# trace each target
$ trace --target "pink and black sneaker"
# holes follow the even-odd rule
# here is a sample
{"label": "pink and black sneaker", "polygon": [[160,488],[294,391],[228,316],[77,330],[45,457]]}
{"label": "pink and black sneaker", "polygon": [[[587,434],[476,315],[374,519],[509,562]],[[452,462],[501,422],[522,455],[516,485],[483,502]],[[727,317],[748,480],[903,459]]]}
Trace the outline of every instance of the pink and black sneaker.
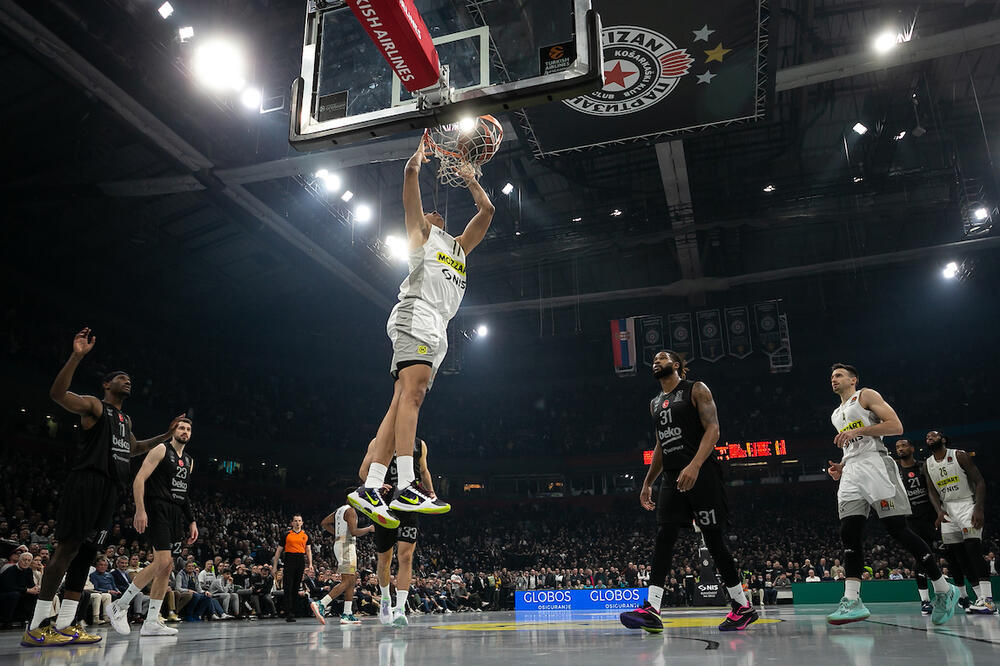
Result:
{"label": "pink and black sneaker", "polygon": [[663,625],[658,611],[647,601],[642,605],[644,606],[620,614],[620,621],[626,628],[635,629],[641,628],[650,633],[663,633]]}
{"label": "pink and black sneaker", "polygon": [[741,631],[746,629],[750,624],[759,619],[759,615],[749,603],[745,606],[739,606],[737,602],[731,601],[732,610],[730,612],[719,626],[719,631]]}

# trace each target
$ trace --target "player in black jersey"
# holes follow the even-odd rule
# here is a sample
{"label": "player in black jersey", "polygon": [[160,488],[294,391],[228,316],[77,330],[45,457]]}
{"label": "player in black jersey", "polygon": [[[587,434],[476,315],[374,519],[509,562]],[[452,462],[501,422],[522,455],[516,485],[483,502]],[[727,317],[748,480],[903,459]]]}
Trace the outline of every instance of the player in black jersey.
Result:
{"label": "player in black jersey", "polygon": [[[33,617],[20,643],[27,647],[37,647],[98,642],[101,638],[72,624],[89,570],[99,549],[105,545],[121,491],[128,486],[131,477],[130,457],[145,452],[153,445],[168,438],[169,432],[147,440],[137,441],[133,435],[131,419],[122,411],[123,402],[130,394],[130,376],[124,370],[107,373],[103,380],[104,400],[88,395],[79,395],[69,390],[77,366],[94,347],[96,340],[89,328],[84,328],[74,338],[71,356],[56,377],[49,392],[50,397],[63,408],[81,417],[82,436],[73,456],[71,470],[64,487],[58,511],[55,533],[57,547],[44,571]],[[54,626],[45,622],[52,613],[52,601],[65,575],[63,601]]]}
{"label": "player in black jersey", "polygon": [[153,562],[136,575],[126,592],[109,607],[109,617],[115,630],[125,634],[130,633],[127,618],[130,602],[142,589],[151,584],[149,605],[146,618],[140,633],[144,636],[168,636],[178,634],[177,629],[165,626],[160,617],[160,610],[174,565],[173,556],[180,551],[182,544],[191,545],[198,539],[198,531],[188,495],[190,479],[193,473],[194,461],[184,450],[192,435],[192,422],[185,417],[178,419],[170,440],[151,448],[133,482],[133,491],[136,508],[133,525],[138,533],[146,533],[153,552]]}
{"label": "player in black jersey", "polygon": [[[906,520],[907,526],[935,551],[935,543],[941,543],[940,535],[935,527],[936,513],[930,503],[928,496],[923,463],[914,458],[915,448],[908,439],[899,439],[896,443],[900,475],[909,500],[912,513]],[[927,574],[923,569],[921,560],[917,559],[916,564],[917,571],[916,576],[921,604],[921,614],[930,616],[934,608],[929,595]]]}
{"label": "player in black jersey", "polygon": [[[725,544],[723,533],[728,517],[726,498],[719,464],[714,449],[720,435],[717,409],[711,392],[704,383],[687,380],[684,358],[670,350],[660,352],[653,358],[653,375],[660,382],[661,392],[649,403],[656,441],[652,462],[645,478],[640,496],[640,504],[648,510],[657,509],[658,527],[649,582],[648,599],[641,608],[621,614],[620,620],[627,628],[641,628],[653,633],[663,632],[660,611],[664,586],[680,529],[696,522],[732,600],[732,610],[718,627],[722,631],[744,630],[759,617],[746,596],[733,558]],[[658,502],[654,505],[652,498],[652,485],[663,471]]]}
{"label": "player in black jersey", "polygon": [[[412,577],[412,561],[418,534],[419,514],[415,512],[399,512],[400,525],[391,529],[375,523],[375,547],[377,555],[377,577],[382,592],[379,617],[382,624],[393,624],[399,627],[407,627],[406,602]],[[417,483],[419,490],[429,497],[435,498],[432,476],[427,465],[428,447],[424,440],[416,437],[413,450],[413,465],[419,479]],[[395,494],[399,481],[397,458],[394,454],[388,466],[382,491],[384,497],[391,497]],[[396,608],[392,607],[390,583],[393,546],[396,546],[398,566],[396,579],[397,593]],[[372,439],[359,471],[360,478],[365,479],[375,458],[376,440]]]}

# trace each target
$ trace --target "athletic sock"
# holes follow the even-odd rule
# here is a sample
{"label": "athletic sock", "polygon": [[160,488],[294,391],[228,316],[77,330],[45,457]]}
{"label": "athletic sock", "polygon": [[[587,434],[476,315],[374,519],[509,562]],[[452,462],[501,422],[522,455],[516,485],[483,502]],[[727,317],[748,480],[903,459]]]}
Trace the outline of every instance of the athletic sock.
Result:
{"label": "athletic sock", "polygon": [[749,602],[741,584],[738,584],[732,587],[726,587],[732,599],[738,603],[741,608],[748,606]]}
{"label": "athletic sock", "polygon": [[415,479],[413,467],[413,455],[407,456],[397,456],[397,462],[398,484],[400,488],[404,488],[412,483]]}
{"label": "athletic sock", "polygon": [[401,612],[405,612],[406,603],[408,595],[408,590],[397,590],[397,604],[396,608]]}
{"label": "athletic sock", "polygon": [[376,462],[372,462],[369,469],[369,473],[364,485],[368,488],[381,488],[384,483],[384,481],[387,471],[387,466],[381,464]]}
{"label": "athletic sock", "polygon": [[353,600],[348,600],[344,602],[344,606],[343,613],[346,615],[352,615],[352,608]]}
{"label": "athletic sock", "polygon": [[844,595],[846,599],[853,600],[860,599],[860,591],[861,581],[847,579],[849,580],[845,580],[845,591]]}
{"label": "athletic sock", "polygon": [[658,612],[660,611],[663,593],[663,588],[658,586],[649,586],[648,591],[648,603]]}
{"label": "athletic sock", "polygon": [[[51,615],[53,603],[52,600],[46,601],[39,599],[36,602],[33,617],[29,626],[29,630],[33,630],[39,627],[41,623]],[[62,602],[65,606],[66,601]]]}
{"label": "athletic sock", "polygon": [[70,600],[64,599],[60,608],[55,625],[55,629],[63,629],[71,625],[76,615],[79,602],[78,600]]}
{"label": "athletic sock", "polygon": [[118,608],[123,610],[128,608],[129,604],[141,591],[134,583],[130,583],[129,587],[115,603]]}
{"label": "athletic sock", "polygon": [[992,596],[991,582],[987,580],[988,581],[981,581],[977,588],[977,594],[980,600],[984,600],[987,598],[991,598]]}
{"label": "athletic sock", "polygon": [[327,606],[331,604],[333,600],[329,594],[325,595],[319,602],[325,606]]}
{"label": "athletic sock", "polygon": [[163,602],[162,598],[158,600],[154,599],[150,599],[147,614],[144,623],[150,625],[159,623],[160,615],[160,610]]}
{"label": "athletic sock", "polygon": [[966,586],[963,584],[963,585],[959,586],[959,592],[960,598],[968,598],[968,594]]}
{"label": "athletic sock", "polygon": [[391,590],[390,586],[380,586],[382,602],[384,603],[387,602],[391,605]]}
{"label": "athletic sock", "polygon": [[922,602],[926,602],[930,600],[929,593],[928,589],[918,589],[919,596]]}
{"label": "athletic sock", "polygon": [[942,576],[932,582],[935,593],[948,593],[950,583]]}

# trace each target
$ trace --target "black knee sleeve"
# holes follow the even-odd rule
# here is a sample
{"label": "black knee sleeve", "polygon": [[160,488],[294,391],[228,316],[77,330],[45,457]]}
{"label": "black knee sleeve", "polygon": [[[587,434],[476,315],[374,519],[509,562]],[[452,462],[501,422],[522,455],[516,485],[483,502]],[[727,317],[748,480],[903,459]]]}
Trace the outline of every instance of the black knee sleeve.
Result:
{"label": "black knee sleeve", "polygon": [[658,530],[654,547],[653,559],[651,567],[649,584],[660,587],[664,586],[666,577],[669,570],[672,559],[674,547],[679,534],[679,528],[674,525],[660,525]]}
{"label": "black knee sleeve", "polygon": [[[966,580],[966,573],[967,567],[966,563],[967,555],[963,544],[944,544],[945,557],[949,565],[949,571],[956,585],[960,587],[964,587]],[[972,574],[973,579],[976,574]]]}
{"label": "black knee sleeve", "polygon": [[907,526],[905,518],[900,515],[881,519],[882,523],[891,537],[905,547],[916,560],[916,565],[932,580],[936,580],[942,575],[929,545]]}
{"label": "black knee sleeve", "polygon": [[980,581],[987,581],[990,579],[989,572],[989,566],[984,557],[983,547],[981,539],[966,539],[963,544],[967,559],[969,569],[969,575],[974,576]]}
{"label": "black knee sleeve", "polygon": [[89,569],[93,564],[95,560],[97,552],[97,546],[89,542],[85,542],[80,547],[76,555],[70,563],[66,570],[64,589],[75,592],[82,592],[86,583],[89,573]]}
{"label": "black knee sleeve", "polygon": [[726,587],[734,587],[740,583],[740,577],[731,554],[724,542],[724,538],[721,529],[715,528],[702,528],[702,533],[707,547],[716,565],[718,571]]}
{"label": "black knee sleeve", "polygon": [[845,574],[847,578],[861,578],[863,563],[863,541],[865,525],[867,517],[863,516],[849,516],[842,519],[840,532],[842,542],[844,546]]}

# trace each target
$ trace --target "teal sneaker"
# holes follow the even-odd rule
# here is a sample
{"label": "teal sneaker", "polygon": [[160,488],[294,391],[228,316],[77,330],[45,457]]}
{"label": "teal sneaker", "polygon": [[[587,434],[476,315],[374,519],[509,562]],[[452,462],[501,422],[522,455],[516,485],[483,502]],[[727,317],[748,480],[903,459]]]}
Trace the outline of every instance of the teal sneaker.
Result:
{"label": "teal sneaker", "polygon": [[959,601],[960,594],[959,590],[955,585],[949,584],[949,590],[945,593],[936,593],[934,597],[932,616],[931,616],[933,624],[938,625],[946,623],[954,614]]}
{"label": "teal sneaker", "polygon": [[834,625],[841,625],[865,620],[870,617],[870,612],[865,606],[860,598],[851,600],[845,597],[841,599],[840,604],[837,610],[827,616],[828,623]]}
{"label": "teal sneaker", "polygon": [[361,621],[352,614],[341,614],[340,624],[355,625],[361,624]]}
{"label": "teal sneaker", "polygon": [[408,626],[408,620],[404,611],[396,609],[393,614],[392,625],[398,628],[404,628]]}

